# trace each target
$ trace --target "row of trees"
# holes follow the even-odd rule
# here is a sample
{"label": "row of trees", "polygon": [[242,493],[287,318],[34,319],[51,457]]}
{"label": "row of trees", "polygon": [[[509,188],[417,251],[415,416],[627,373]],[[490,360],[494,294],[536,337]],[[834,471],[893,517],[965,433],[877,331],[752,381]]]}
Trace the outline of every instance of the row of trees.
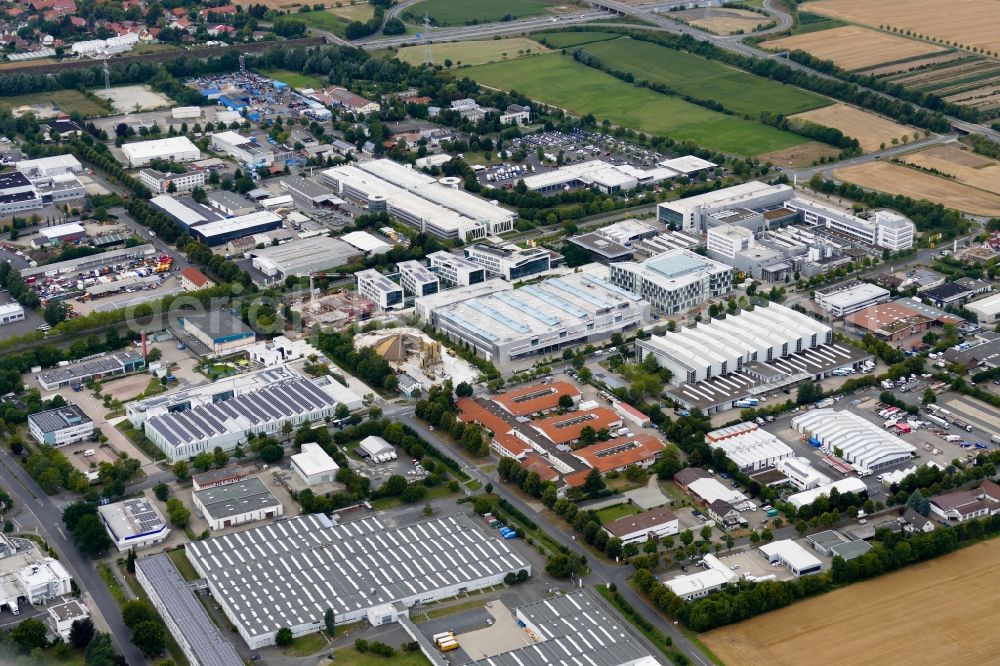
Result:
{"label": "row of trees", "polygon": [[[416,416],[426,421],[433,426],[447,432],[457,442],[461,443],[466,450],[477,456],[486,456],[489,452],[488,438],[479,424],[461,422],[457,417],[458,411],[455,404],[450,379],[441,385],[432,387],[429,392],[428,398],[417,402],[415,409]],[[466,383],[465,388],[460,384],[461,393],[467,397],[471,389]]]}

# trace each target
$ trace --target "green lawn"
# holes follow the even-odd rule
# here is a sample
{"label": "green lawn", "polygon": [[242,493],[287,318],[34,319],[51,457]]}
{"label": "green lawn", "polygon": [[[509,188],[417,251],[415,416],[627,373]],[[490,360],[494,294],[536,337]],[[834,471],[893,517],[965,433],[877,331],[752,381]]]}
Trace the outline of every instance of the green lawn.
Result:
{"label": "green lawn", "polygon": [[183,548],[180,548],[168,551],[168,555],[179,572],[186,581],[193,581],[199,578],[197,573],[187,558]]}
{"label": "green lawn", "polygon": [[283,651],[285,655],[293,657],[304,657],[312,655],[324,649],[330,644],[322,632],[317,632],[295,638],[291,646]]}
{"label": "green lawn", "polygon": [[534,16],[546,13],[551,4],[543,0],[504,0],[500,2],[493,0],[423,0],[405,12],[415,22],[423,19],[425,12],[440,26],[498,22],[509,16],[512,19]]}
{"label": "green lawn", "polygon": [[408,653],[397,650],[395,655],[389,658],[379,656],[368,653],[360,653],[353,647],[336,650],[333,662],[339,666],[429,666],[430,662],[419,652]]}
{"label": "green lawn", "polygon": [[601,520],[602,524],[606,524],[622,517],[639,513],[638,509],[635,505],[626,503],[615,505],[601,509],[597,511],[598,516]]}
{"label": "green lawn", "polygon": [[816,14],[800,11],[797,14],[798,21],[790,32],[793,35],[803,34],[841,27],[849,24],[846,22]]}
{"label": "green lawn", "polygon": [[98,573],[108,588],[112,596],[120,606],[124,605],[128,600],[125,592],[122,586],[109,567],[105,564],[98,564],[97,569]]}
{"label": "green lawn", "polygon": [[754,122],[716,112],[684,101],[676,97],[664,95],[626,83],[600,71],[575,62],[568,56],[552,53],[534,57],[461,69],[461,73],[485,85],[507,90],[515,90],[538,101],[563,108],[576,115],[593,114],[599,122],[606,118],[614,124],[645,132],[694,142],[703,147],[742,155],[755,155],[783,149],[806,142],[805,138]]}
{"label": "green lawn", "polygon": [[322,78],[281,69],[269,70],[261,71],[260,74],[275,80],[283,82],[296,89],[308,88],[321,89],[325,87],[326,83]]}
{"label": "green lawn", "polygon": [[556,49],[574,47],[579,45],[608,40],[616,39],[622,36],[618,33],[614,33],[595,31],[571,31],[569,32],[546,32],[534,33],[529,37],[541,42],[544,38],[544,43],[550,47]]}
{"label": "green lawn", "polygon": [[334,33],[338,36],[343,37],[345,33],[346,27],[351,21],[343,17],[334,14],[325,10],[314,10],[316,11],[300,12],[292,14],[288,18],[301,20],[310,27]]}
{"label": "green lawn", "polygon": [[79,111],[84,117],[107,115],[109,112],[107,108],[100,105],[77,90],[61,90],[49,92],[42,92],[10,97],[0,97],[0,109],[8,110],[27,105],[51,104],[63,112],[68,114],[72,111]]}
{"label": "green lawn", "polygon": [[761,111],[772,111],[790,115],[829,105],[831,100],[807,91],[761,78],[705,58],[655,44],[626,38],[613,41],[586,45],[585,50],[599,58],[602,64],[614,70],[632,72],[636,79],[662,83],[679,94],[701,99],[714,100],[735,113],[757,116]]}

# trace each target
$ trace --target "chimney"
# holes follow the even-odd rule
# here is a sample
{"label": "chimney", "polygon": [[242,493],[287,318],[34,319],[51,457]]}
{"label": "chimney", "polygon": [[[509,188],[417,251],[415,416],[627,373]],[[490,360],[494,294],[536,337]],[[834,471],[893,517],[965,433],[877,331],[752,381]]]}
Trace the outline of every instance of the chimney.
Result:
{"label": "chimney", "polygon": [[141,334],[141,339],[142,351],[144,363],[147,361],[147,348],[146,333],[144,330]]}

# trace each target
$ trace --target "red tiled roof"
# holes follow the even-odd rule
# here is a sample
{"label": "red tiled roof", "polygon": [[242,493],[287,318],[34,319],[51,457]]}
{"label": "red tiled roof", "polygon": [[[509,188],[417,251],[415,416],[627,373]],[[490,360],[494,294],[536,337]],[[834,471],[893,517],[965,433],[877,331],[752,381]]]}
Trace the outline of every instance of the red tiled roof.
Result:
{"label": "red tiled roof", "polygon": [[525,416],[557,408],[561,395],[569,395],[575,399],[581,395],[579,390],[573,385],[566,382],[557,381],[552,383],[538,384],[520,388],[495,397],[492,400],[515,416]]}
{"label": "red tiled roof", "polygon": [[529,453],[521,462],[521,467],[530,472],[534,472],[538,474],[542,481],[553,481],[559,478],[559,474],[549,462],[536,453]]}
{"label": "red tiled roof", "polygon": [[494,438],[495,442],[514,458],[519,458],[528,452],[532,450],[532,447],[519,438],[509,433],[497,433]]}
{"label": "red tiled roof", "polygon": [[613,410],[603,407],[598,407],[587,411],[578,411],[565,414],[551,416],[544,419],[534,421],[529,424],[556,444],[566,444],[579,439],[580,434],[585,427],[589,426],[596,430],[607,429],[621,424],[621,417]]}
{"label": "red tiled roof", "polygon": [[210,279],[198,270],[192,267],[188,267],[181,272],[181,277],[189,281],[197,287],[202,287],[209,283]]}
{"label": "red tiled roof", "polygon": [[646,434],[642,434],[632,437],[621,437],[591,445],[573,452],[573,455],[580,459],[589,466],[604,473],[647,461],[661,453],[665,445],[661,440],[654,436]]}
{"label": "red tiled roof", "polygon": [[496,434],[503,433],[509,433],[513,428],[501,418],[493,414],[486,409],[472,398],[461,398],[456,403],[459,410],[459,420],[466,423],[473,422],[478,423],[490,431]]}
{"label": "red tiled roof", "polygon": [[639,514],[624,516],[605,525],[604,529],[614,536],[622,537],[641,530],[652,530],[665,524],[677,520],[677,516],[667,508],[659,507]]}

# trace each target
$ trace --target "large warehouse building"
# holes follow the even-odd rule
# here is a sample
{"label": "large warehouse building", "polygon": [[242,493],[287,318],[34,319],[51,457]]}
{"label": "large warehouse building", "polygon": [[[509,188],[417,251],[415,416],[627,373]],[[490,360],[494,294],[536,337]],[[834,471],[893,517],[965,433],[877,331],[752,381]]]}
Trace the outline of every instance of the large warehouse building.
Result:
{"label": "large warehouse building", "polygon": [[658,204],[658,219],[665,224],[682,231],[699,235],[706,232],[708,224],[706,218],[712,213],[734,208],[744,208],[753,209],[771,207],[784,204],[792,198],[795,192],[789,185],[770,185],[757,181],[750,181],[745,183],[726,188],[715,190],[703,194]]}
{"label": "large warehouse building", "polygon": [[806,315],[776,303],[720,318],[636,342],[640,361],[653,354],[659,366],[672,370],[671,383],[678,387],[668,392],[683,405],[709,411],[732,407],[736,401],[804,380],[820,378],[839,368],[857,366],[871,355],[834,341],[831,328]]}
{"label": "large warehouse building", "polygon": [[859,415],[846,411],[835,411],[831,409],[816,409],[795,416],[792,420],[792,428],[819,441],[824,451],[831,454],[839,450],[838,455],[860,472],[875,471],[910,460],[916,452],[915,447]]}
{"label": "large warehouse building", "polygon": [[611,282],[617,286],[643,296],[652,306],[669,314],[683,312],[699,305],[710,299],[726,295],[732,291],[732,267],[705,257],[686,249],[677,249],[658,255],[640,263],[626,261],[610,264]]}
{"label": "large warehouse building", "polygon": [[568,347],[600,341],[641,326],[648,320],[649,304],[637,295],[620,288],[593,274],[581,272],[540,282],[514,290],[509,282],[495,280],[416,299],[417,315],[454,340],[466,343],[480,355],[501,365],[555,352]]}
{"label": "large warehouse building", "polygon": [[185,136],[178,136],[126,144],[122,146],[122,151],[130,167],[136,168],[145,166],[155,160],[162,160],[182,163],[198,160],[201,156],[200,150]]}
{"label": "large warehouse building", "polygon": [[250,250],[246,254],[251,257],[253,267],[269,277],[280,280],[293,276],[303,276],[344,265],[360,259],[363,255],[355,247],[338,239],[325,236],[296,240],[280,245]]}
{"label": "large warehouse building", "polygon": [[712,448],[722,450],[743,472],[747,473],[776,466],[780,461],[795,457],[793,450],[771,433],[761,429],[754,422],[745,422],[706,433],[705,442]]}
{"label": "large warehouse building", "polygon": [[390,529],[374,516],[338,525],[322,514],[310,514],[229,535],[191,543],[184,551],[197,573],[205,579],[214,598],[251,650],[274,644],[278,629],[288,627],[296,637],[322,630],[326,609],[333,609],[338,625],[366,620],[372,625],[382,625],[406,614],[409,607],[500,584],[508,573],[531,572],[531,565],[502,540],[480,530],[467,515],[460,514]]}

